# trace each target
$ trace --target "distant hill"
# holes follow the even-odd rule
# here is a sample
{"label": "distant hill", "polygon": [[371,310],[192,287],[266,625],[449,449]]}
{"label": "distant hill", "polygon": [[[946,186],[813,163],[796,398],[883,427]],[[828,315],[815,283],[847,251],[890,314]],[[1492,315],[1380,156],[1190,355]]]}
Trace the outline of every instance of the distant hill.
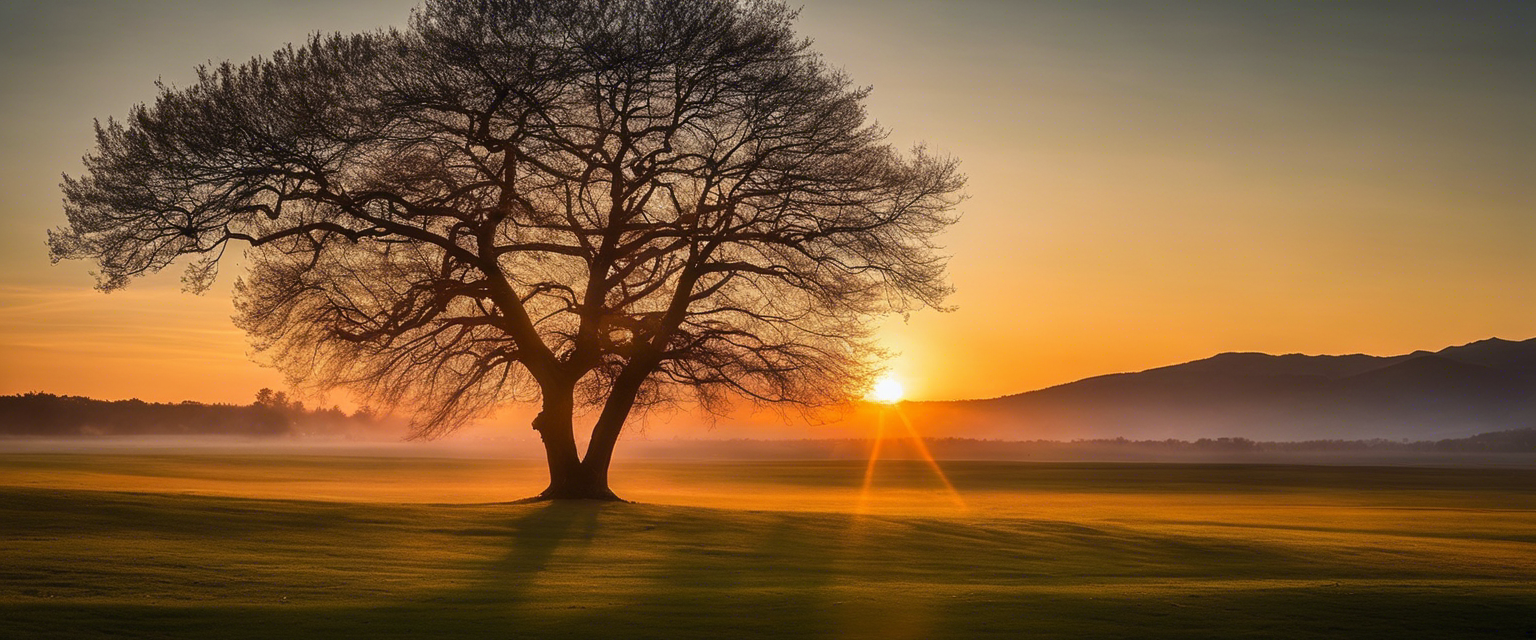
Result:
{"label": "distant hill", "polygon": [[1206,359],[1134,373],[1106,375],[1036,391],[986,400],[910,403],[902,406],[927,435],[1016,439],[1140,438],[1146,439],[1240,437],[1264,440],[1394,439],[1435,440],[1536,426],[1536,338],[1519,342],[1491,339],[1431,352],[1423,351],[1388,357],[1361,355],[1324,356],[1224,353]]}

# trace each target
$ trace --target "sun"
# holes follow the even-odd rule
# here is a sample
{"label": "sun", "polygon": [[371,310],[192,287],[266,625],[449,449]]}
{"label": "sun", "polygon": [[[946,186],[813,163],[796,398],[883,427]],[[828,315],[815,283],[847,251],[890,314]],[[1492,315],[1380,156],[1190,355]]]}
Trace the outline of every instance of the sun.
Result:
{"label": "sun", "polygon": [[873,401],[884,404],[895,404],[901,402],[904,397],[904,388],[900,381],[891,375],[887,375],[875,383],[874,387],[868,397]]}

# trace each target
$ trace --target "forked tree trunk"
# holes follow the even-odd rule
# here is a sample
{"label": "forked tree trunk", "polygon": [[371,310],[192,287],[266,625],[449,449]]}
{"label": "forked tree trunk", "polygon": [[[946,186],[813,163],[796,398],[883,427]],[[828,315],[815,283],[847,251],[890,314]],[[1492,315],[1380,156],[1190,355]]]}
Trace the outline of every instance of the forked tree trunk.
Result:
{"label": "forked tree trunk", "polygon": [[[573,421],[574,406],[570,389],[545,389],[541,413],[533,420],[533,428],[539,432],[545,448],[550,476],[550,485],[535,499],[556,500],[621,500],[608,488],[608,469],[612,451],[625,416],[619,416],[617,425],[605,424],[604,418],[609,418],[609,412],[605,410],[593,435],[593,442],[589,446],[588,460],[584,461],[579,456],[574,438]],[[592,451],[596,449],[607,453],[593,457]]]}

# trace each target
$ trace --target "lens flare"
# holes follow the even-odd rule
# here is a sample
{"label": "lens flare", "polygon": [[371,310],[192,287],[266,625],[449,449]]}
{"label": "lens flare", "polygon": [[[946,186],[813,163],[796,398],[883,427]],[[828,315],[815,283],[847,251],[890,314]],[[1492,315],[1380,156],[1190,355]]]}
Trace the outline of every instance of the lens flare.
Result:
{"label": "lens flare", "polygon": [[907,416],[897,407],[896,413],[906,428],[920,454],[946,488],[951,498],[958,507],[965,509],[966,505],[962,497],[944,472],[935,458],[925,444],[923,438]]}
{"label": "lens flare", "polygon": [[883,409],[877,419],[877,427],[860,494],[856,513],[865,513],[873,484],[876,465],[879,459],[884,440],[886,417]]}
{"label": "lens flare", "polygon": [[898,404],[901,395],[899,384],[892,379],[888,378],[881,383],[889,381],[896,384],[896,390],[892,397],[896,399],[889,401],[880,399],[880,384],[870,398],[892,406],[879,409],[873,443],[867,464],[855,512],[861,514],[867,513],[872,492],[876,467],[881,455],[887,429],[887,414],[894,413],[900,421],[918,454],[927,464],[943,485],[954,504],[963,511],[968,509],[964,500],[929,449],[915,426]]}

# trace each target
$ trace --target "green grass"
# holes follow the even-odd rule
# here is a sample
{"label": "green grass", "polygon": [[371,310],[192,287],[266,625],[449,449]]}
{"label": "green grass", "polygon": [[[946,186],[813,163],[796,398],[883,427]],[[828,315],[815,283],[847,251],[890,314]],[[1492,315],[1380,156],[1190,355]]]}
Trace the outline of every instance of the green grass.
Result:
{"label": "green grass", "polygon": [[279,456],[105,455],[0,455],[0,638],[598,637],[603,638],[752,637],[872,638],[1081,637],[1533,637],[1536,625],[1536,470],[1248,466],[964,463],[944,465],[965,504],[959,507],[921,463],[883,463],[871,494],[860,497],[863,465],[843,462],[629,464],[615,471],[620,493],[642,504],[498,504],[537,490],[538,465],[519,461]]}

